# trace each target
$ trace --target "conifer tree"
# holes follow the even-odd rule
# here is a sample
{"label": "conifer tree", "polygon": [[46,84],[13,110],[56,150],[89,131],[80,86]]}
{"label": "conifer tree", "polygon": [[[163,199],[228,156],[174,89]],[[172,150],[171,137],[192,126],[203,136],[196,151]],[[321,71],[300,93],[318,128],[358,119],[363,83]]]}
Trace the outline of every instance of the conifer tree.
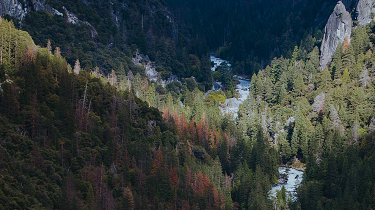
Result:
{"label": "conifer tree", "polygon": [[293,84],[293,92],[295,96],[301,96],[303,93],[304,88],[304,84],[303,77],[301,73],[298,73],[298,74]]}
{"label": "conifer tree", "polygon": [[319,54],[319,49],[316,45],[313,49],[308,55],[309,60],[313,66],[315,70],[315,72],[310,72],[312,73],[316,73],[317,69],[318,71],[320,61]]}
{"label": "conifer tree", "polygon": [[278,93],[277,97],[277,101],[280,105],[282,103],[284,98],[287,96],[287,92],[284,84],[282,84]]}
{"label": "conifer tree", "polygon": [[251,94],[255,97],[258,95],[259,91],[258,79],[256,74],[255,72],[252,76],[251,81],[253,81],[251,87],[250,85],[250,90]]}
{"label": "conifer tree", "polygon": [[89,185],[87,192],[86,201],[86,208],[87,210],[91,210],[94,209],[95,205],[94,206],[95,199],[92,185],[91,184],[90,182]]}
{"label": "conifer tree", "polygon": [[349,73],[348,68],[345,68],[345,69],[342,76],[341,80],[343,88],[344,87],[346,87],[351,81]]}
{"label": "conifer tree", "polygon": [[298,46],[295,46],[293,52],[291,62],[290,60],[290,65],[294,66],[296,61],[298,60],[298,53],[299,51]]}
{"label": "conifer tree", "polygon": [[131,191],[130,187],[126,187],[124,191],[124,202],[123,207],[130,210],[134,210],[135,208],[135,203],[132,191]]}
{"label": "conifer tree", "polygon": [[265,77],[264,80],[264,90],[263,97],[266,102],[271,103],[273,102],[274,95],[273,92],[274,92],[273,88],[273,84],[271,80],[267,77]]}
{"label": "conifer tree", "polygon": [[349,45],[347,49],[345,50],[343,55],[342,58],[343,69],[347,68],[351,70],[354,66],[356,62],[356,60],[354,56],[354,53],[352,45]]}

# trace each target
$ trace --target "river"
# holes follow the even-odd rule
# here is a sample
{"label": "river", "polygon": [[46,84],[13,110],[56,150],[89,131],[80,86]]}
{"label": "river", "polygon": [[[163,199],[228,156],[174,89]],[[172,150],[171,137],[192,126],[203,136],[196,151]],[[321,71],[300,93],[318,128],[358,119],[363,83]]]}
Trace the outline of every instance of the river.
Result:
{"label": "river", "polygon": [[[242,77],[235,75],[234,75],[239,81],[240,83],[236,85],[235,91],[236,89],[239,93],[238,98],[232,98],[226,99],[225,104],[223,104],[219,107],[222,113],[224,114],[228,114],[232,115],[234,119],[236,119],[238,115],[239,107],[247,98],[249,94],[249,90],[251,82],[248,80]],[[213,73],[219,65],[220,66],[221,63],[226,62],[230,68],[231,64],[228,61],[218,58],[214,56],[209,57],[214,64],[214,66],[210,69]],[[214,83],[217,84],[219,83]]]}
{"label": "river", "polygon": [[[286,190],[287,194],[291,196],[293,200],[296,199],[296,189],[302,181],[303,177],[303,170],[294,168],[287,168],[282,166],[278,169],[280,174],[288,178],[286,179],[280,179],[278,184],[272,187],[269,193],[271,199],[276,199],[276,192],[284,186]],[[236,75],[233,76],[239,79],[240,83],[236,85],[236,89],[239,93],[238,98],[232,98],[226,99],[225,104],[223,104],[219,107],[223,114],[228,114],[232,115],[235,120],[238,115],[239,107],[247,98],[249,94],[249,90],[251,81]],[[232,66],[228,61],[218,58],[214,56],[209,57],[214,64],[214,66],[210,69],[213,73],[219,65],[224,62],[227,62],[228,66]],[[216,86],[219,85],[215,82]]]}
{"label": "river", "polygon": [[301,169],[291,168],[287,168],[283,166],[278,169],[281,176],[287,178],[285,179],[279,179],[279,184],[273,186],[269,193],[270,198],[276,199],[276,192],[280,190],[281,190],[282,186],[284,186],[286,190],[287,194],[291,196],[294,201],[296,198],[296,189],[300,184],[302,182],[303,176],[303,170]]}

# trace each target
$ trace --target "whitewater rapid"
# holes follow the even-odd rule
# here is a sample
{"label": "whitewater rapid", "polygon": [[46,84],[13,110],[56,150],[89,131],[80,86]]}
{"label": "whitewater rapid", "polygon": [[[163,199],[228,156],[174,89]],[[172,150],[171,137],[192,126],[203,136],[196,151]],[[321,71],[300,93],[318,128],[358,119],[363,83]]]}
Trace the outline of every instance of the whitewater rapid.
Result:
{"label": "whitewater rapid", "polygon": [[303,169],[289,168],[283,166],[278,168],[280,175],[283,175],[288,178],[285,184],[285,180],[279,180],[279,184],[273,186],[269,193],[269,196],[275,200],[276,196],[277,191],[281,190],[282,186],[284,186],[285,187],[287,196],[289,196],[294,200],[296,199],[296,195],[297,195],[296,191],[297,187],[301,184],[303,177]]}

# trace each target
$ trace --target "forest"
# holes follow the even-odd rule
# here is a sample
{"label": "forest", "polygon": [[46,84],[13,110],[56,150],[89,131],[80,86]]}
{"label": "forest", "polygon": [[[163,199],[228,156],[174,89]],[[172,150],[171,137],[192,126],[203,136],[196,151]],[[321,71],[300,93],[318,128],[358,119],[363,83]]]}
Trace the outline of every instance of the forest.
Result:
{"label": "forest", "polygon": [[[195,1],[185,1],[182,7],[172,1],[116,1],[113,7],[94,1],[79,2],[47,1],[53,7],[63,11],[63,7],[77,15],[79,19],[90,22],[97,32],[95,37],[90,36],[90,27],[84,24],[73,25],[60,16],[41,11],[30,11],[22,23],[8,15],[0,20],[0,209],[375,209],[375,203],[375,54],[375,22],[353,29],[350,41],[339,44],[328,68],[320,69],[319,64],[322,33],[320,23],[309,25],[318,12],[323,19],[327,11],[331,12],[330,2],[323,7],[318,0],[304,18],[300,31],[275,55],[269,51],[258,54],[259,58],[247,58],[255,65],[243,67],[246,71],[238,70],[243,60],[234,55],[240,48],[234,43],[242,39],[230,37],[236,33],[244,38],[254,36],[233,31],[223,36],[219,32],[214,40],[207,39],[204,31],[199,32],[198,22],[187,18],[199,18],[219,25],[222,20],[210,20],[191,11],[176,8],[190,8]],[[282,188],[274,199],[270,197],[271,187],[278,183],[280,164],[304,169],[304,177],[294,199]],[[240,107],[237,118],[222,114],[219,108],[227,98],[236,97],[234,73],[252,76],[249,96]],[[139,53],[147,55],[160,75],[156,81],[147,79],[144,65],[133,63]],[[212,75],[208,49],[222,46],[216,54],[233,62],[233,68],[224,64]],[[282,10],[283,18],[296,17],[295,13],[283,12],[292,10],[301,15],[308,7],[305,1],[297,1],[293,8],[279,7],[276,2],[272,8]],[[255,1],[245,7],[245,0],[237,4],[238,13],[233,22],[249,9],[265,4]],[[218,0],[215,4],[196,4],[196,13],[203,7],[221,8],[225,3]],[[211,88],[213,80],[222,82],[227,89],[205,93]],[[284,28],[274,33],[275,28],[258,28],[271,36],[285,33]],[[178,20],[168,22],[166,5],[170,7]],[[256,49],[259,43],[246,43],[245,50]],[[114,13],[118,22],[102,16],[113,17]],[[221,39],[227,39],[228,44],[221,45]],[[277,12],[267,16],[272,20]],[[272,54],[273,59],[262,57]],[[251,52],[239,53],[248,56]],[[170,79],[174,74],[178,79]],[[161,80],[169,81],[162,85]]]}
{"label": "forest", "polygon": [[[220,57],[230,61],[233,65],[233,70],[240,75],[251,75],[270,63],[273,58],[282,56],[287,57],[291,57],[293,52],[294,46],[298,46],[303,50],[310,52],[314,46],[319,46],[322,40],[324,31],[324,26],[337,1],[333,0],[326,1],[322,0],[311,1],[303,0],[286,0],[280,1],[274,0],[252,1],[236,0],[232,1],[220,0],[208,0],[204,1],[194,0],[187,0],[183,1],[173,0],[166,0],[166,1],[178,19],[182,20],[186,27],[205,40],[210,49],[214,49],[215,54]],[[349,5],[348,11],[351,11],[353,6]]]}

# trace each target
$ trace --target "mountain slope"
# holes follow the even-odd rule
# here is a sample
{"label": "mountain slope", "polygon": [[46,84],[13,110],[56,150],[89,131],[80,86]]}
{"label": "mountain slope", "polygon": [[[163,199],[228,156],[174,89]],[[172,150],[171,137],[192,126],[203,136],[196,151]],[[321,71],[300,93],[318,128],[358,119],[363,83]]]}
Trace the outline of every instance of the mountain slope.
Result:
{"label": "mountain slope", "polygon": [[18,30],[8,21],[0,18],[0,28],[3,36],[1,46],[9,43],[9,55],[1,47],[0,81],[0,209],[154,209],[191,208],[188,206],[203,208],[231,208],[232,204],[230,196],[229,185],[223,186],[215,180],[229,180],[222,172],[220,162],[216,162],[211,159],[201,162],[190,153],[191,149],[185,138],[180,140],[174,121],[164,119],[159,111],[136,97],[132,92],[118,91],[104,79],[95,77],[84,71],[73,71],[69,64],[57,53],[53,54],[50,49],[36,47],[28,34]]}
{"label": "mountain slope", "polygon": [[32,3],[22,4],[17,1],[6,1],[2,7],[2,14],[8,14],[20,19],[14,21],[20,24],[19,27],[30,33],[38,45],[43,46],[50,40],[52,47],[60,47],[61,53],[72,66],[78,58],[85,69],[92,69],[97,66],[105,74],[109,74],[113,68],[118,76],[124,76],[130,71],[144,75],[144,69],[136,68],[131,60],[139,49],[140,54],[147,55],[162,79],[167,79],[172,73],[180,78],[194,76],[201,85],[201,89],[209,89],[211,85],[210,67],[202,65],[195,69],[195,64],[190,62],[189,55],[195,55],[203,64],[209,62],[208,50],[203,42],[193,36],[187,31],[180,27],[162,1],[95,1],[61,1],[57,0],[47,1],[36,1]]}
{"label": "mountain slope", "polygon": [[177,17],[182,19],[190,28],[202,38],[207,40],[207,43],[211,50],[219,49],[217,55],[230,61],[234,66],[235,72],[239,74],[250,75],[264,67],[275,57],[283,56],[288,58],[292,56],[294,46],[300,45],[300,56],[303,57],[315,46],[319,46],[322,39],[322,30],[337,1],[311,1],[301,0],[297,1],[293,0],[277,1],[273,0],[259,1],[239,1],[211,0],[205,1],[191,0],[183,1],[167,0],[168,5],[170,5]]}

